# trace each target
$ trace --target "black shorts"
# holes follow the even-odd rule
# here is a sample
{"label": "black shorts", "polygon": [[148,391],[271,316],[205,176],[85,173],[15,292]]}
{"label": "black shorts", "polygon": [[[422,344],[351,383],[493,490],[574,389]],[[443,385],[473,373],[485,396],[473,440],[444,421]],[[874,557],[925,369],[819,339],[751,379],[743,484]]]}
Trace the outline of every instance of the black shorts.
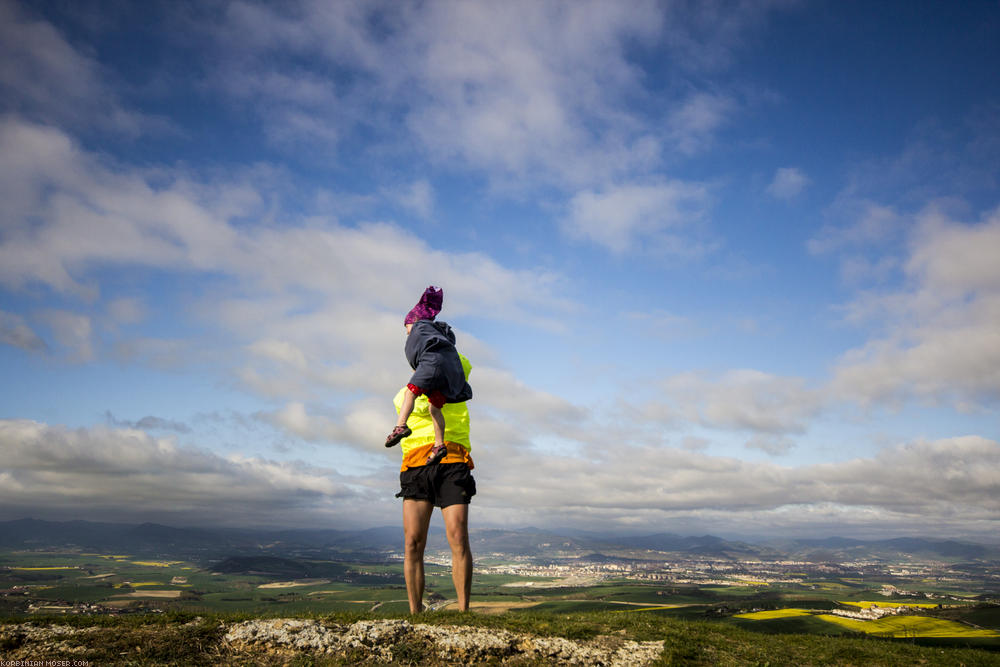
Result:
{"label": "black shorts", "polygon": [[400,472],[400,492],[395,496],[400,498],[431,501],[435,506],[442,508],[456,504],[470,504],[472,496],[476,494],[476,486],[475,481],[467,464],[463,462],[412,467]]}

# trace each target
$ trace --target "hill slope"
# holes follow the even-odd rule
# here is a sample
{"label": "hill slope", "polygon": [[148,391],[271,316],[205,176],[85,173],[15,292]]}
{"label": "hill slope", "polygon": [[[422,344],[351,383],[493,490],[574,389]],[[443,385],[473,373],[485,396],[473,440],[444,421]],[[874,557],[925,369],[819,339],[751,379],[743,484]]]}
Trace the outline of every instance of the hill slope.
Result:
{"label": "hill slope", "polygon": [[0,652],[6,660],[86,660],[93,664],[178,665],[315,664],[320,665],[377,664],[463,665],[474,664],[683,665],[913,665],[1000,665],[999,654],[974,649],[929,647],[874,639],[761,634],[718,623],[686,622],[635,614],[518,615],[484,616],[473,614],[439,613],[422,615],[417,620],[340,615],[318,619],[264,619],[165,617],[78,617],[0,624]]}

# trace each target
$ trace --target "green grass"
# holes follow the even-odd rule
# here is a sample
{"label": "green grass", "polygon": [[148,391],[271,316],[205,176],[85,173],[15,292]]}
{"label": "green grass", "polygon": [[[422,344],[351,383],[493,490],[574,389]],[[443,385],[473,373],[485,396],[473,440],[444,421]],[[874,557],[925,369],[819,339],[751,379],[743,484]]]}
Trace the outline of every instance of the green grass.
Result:
{"label": "green grass", "polygon": [[[619,634],[636,639],[669,639],[663,664],[832,664],[907,664],[905,647],[915,641],[945,651],[941,663],[934,654],[918,653],[917,664],[1000,664],[1000,640],[972,636],[912,639],[913,631],[902,632],[906,639],[866,638],[854,630],[822,620],[817,613],[838,607],[837,601],[931,602],[922,598],[880,597],[878,581],[817,580],[804,587],[797,584],[739,587],[662,584],[625,580],[606,580],[592,586],[537,588],[503,586],[520,577],[476,574],[473,590],[473,601],[528,601],[536,604],[497,616],[443,612],[421,615],[420,622],[501,627],[515,631],[589,639],[601,634]],[[184,562],[167,566],[135,564],[156,559],[133,557],[115,559],[86,554],[4,553],[5,564],[27,568],[80,568],[15,570],[0,572],[0,586],[30,584],[34,600],[97,602],[131,589],[110,587],[122,583],[164,582],[158,588],[184,589],[186,599],[142,601],[143,606],[167,611],[162,615],[117,617],[57,616],[59,624],[87,624],[128,629],[134,640],[162,646],[156,654],[168,664],[211,663],[227,664],[221,656],[205,651],[193,658],[182,650],[170,659],[169,640],[146,636],[161,629],[174,642],[194,631],[177,627],[197,614],[214,621],[256,617],[326,617],[343,621],[365,618],[405,617],[408,607],[399,564],[349,565],[353,580],[288,588],[258,588],[274,578],[232,574],[217,576]],[[983,628],[1000,629],[1000,606],[975,605],[971,599],[960,608],[929,610],[924,614],[942,620],[970,623]],[[751,609],[798,608],[817,611],[815,615],[751,620],[731,617],[735,611]],[[449,599],[455,597],[449,569],[428,565],[427,590]],[[101,654],[95,645],[91,662],[158,664],[155,660],[126,652],[126,659]],[[27,616],[14,598],[0,600],[0,616],[45,623],[37,616]],[[978,650],[949,663],[961,645],[994,650],[994,654]],[[173,576],[187,577],[187,587],[168,585]],[[211,633],[206,625],[198,641],[211,645]],[[7,657],[1,643],[6,640],[0,632],[0,657]],[[810,650],[829,659],[808,658]],[[111,574],[103,579],[90,579],[91,574]],[[665,608],[654,607],[671,604],[688,606]]]}
{"label": "green grass", "polygon": [[981,607],[972,609],[966,613],[962,614],[961,619],[967,622],[981,627],[1000,630],[1000,606],[995,606]]}
{"label": "green grass", "polygon": [[[652,614],[620,614],[601,612],[564,614],[533,612],[494,616],[443,612],[423,614],[412,620],[429,624],[485,627],[548,636],[559,636],[579,641],[608,635],[637,640],[663,640],[665,648],[658,665],[726,666],[747,665],[870,665],[905,666],[914,665],[971,666],[1000,665],[1000,653],[976,649],[918,645],[909,642],[849,636],[842,637],[793,634],[762,634],[731,623],[682,621]],[[114,617],[57,617],[33,619],[34,624],[54,624],[93,627],[94,631],[74,637],[71,643],[77,648],[72,658],[98,664],[168,665],[205,664],[234,665],[247,663],[247,657],[228,654],[221,642],[222,624],[248,619],[248,614],[206,615],[197,620],[189,614],[173,614],[154,616]],[[345,665],[358,656],[331,657],[302,655],[280,664]],[[6,656],[26,642],[25,637],[0,629],[0,651]],[[434,665],[420,646],[398,646],[398,658],[404,661],[411,648],[413,661]],[[343,624],[380,615],[335,613],[321,617],[326,622]],[[32,659],[65,659],[66,653],[34,654]]]}
{"label": "green grass", "polygon": [[541,602],[533,607],[511,610],[511,613],[525,613],[533,611],[549,612],[554,613],[576,613],[594,611],[606,611],[623,609],[622,605],[600,601],[550,601],[548,602]]}
{"label": "green grass", "polygon": [[105,586],[67,585],[59,585],[37,591],[35,596],[48,600],[63,600],[69,602],[95,602],[123,592],[123,590]]}

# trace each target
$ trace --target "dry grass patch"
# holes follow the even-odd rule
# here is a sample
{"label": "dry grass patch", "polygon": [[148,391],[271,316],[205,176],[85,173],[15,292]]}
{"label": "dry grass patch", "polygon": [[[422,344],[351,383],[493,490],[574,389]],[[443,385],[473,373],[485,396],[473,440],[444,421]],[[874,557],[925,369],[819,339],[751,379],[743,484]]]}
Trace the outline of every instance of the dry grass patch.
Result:
{"label": "dry grass patch", "polygon": [[169,599],[175,599],[180,597],[185,591],[173,590],[147,590],[145,591],[135,591],[130,593],[115,595],[114,598],[146,598]]}
{"label": "dry grass patch", "polygon": [[298,587],[320,585],[328,584],[331,583],[329,579],[303,579],[299,580],[280,582],[275,582],[259,585],[258,588],[263,589],[276,589]]}

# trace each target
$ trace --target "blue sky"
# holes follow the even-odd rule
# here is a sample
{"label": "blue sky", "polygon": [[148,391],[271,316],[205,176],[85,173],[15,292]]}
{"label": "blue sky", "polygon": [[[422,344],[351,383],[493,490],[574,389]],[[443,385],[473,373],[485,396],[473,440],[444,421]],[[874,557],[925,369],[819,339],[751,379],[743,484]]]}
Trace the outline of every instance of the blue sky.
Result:
{"label": "blue sky", "polygon": [[474,367],[471,409],[478,489],[472,520],[489,525],[742,535],[916,534],[988,538],[1000,520],[1000,261],[1000,46],[1000,7],[996,3],[684,2],[392,2],[1,2],[0,9],[0,453],[1,518],[26,516],[199,524],[348,527],[395,523],[398,452],[380,446],[394,419],[391,398],[408,377],[401,320],[428,283],[444,287],[444,311]]}

